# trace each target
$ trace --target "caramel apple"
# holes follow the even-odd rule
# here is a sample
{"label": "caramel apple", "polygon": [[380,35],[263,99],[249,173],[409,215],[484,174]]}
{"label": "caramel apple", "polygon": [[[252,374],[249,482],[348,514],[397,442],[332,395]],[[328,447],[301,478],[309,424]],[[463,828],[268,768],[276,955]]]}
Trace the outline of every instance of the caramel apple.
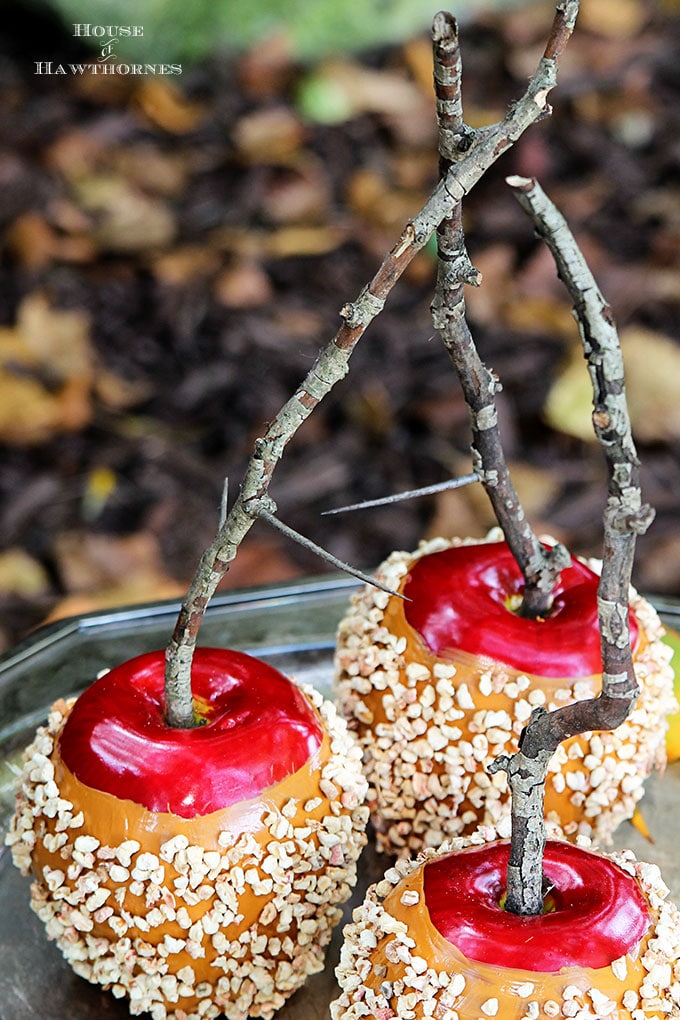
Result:
{"label": "caramel apple", "polygon": [[126,662],[99,678],[74,702],[58,702],[27,752],[10,839],[15,864],[33,876],[32,906],[76,973],[128,1000],[132,1015],[148,1011],[155,1020],[270,1017],[309,975],[323,968],[325,947],[356,878],[356,862],[365,840],[367,813],[360,752],[332,705],[310,687],[299,687],[265,662],[235,651],[198,648],[191,676],[199,725],[189,729],[169,727],[163,713],[164,652],[152,652]]}
{"label": "caramel apple", "polygon": [[345,931],[345,941],[337,974],[342,993],[331,1006],[331,1020],[353,1020],[362,1016],[383,1020],[406,1016],[416,1020],[439,1016],[452,1020],[480,1020],[491,1017],[513,1020],[565,1017],[581,1020],[610,1017],[619,1020],[649,1020],[653,1017],[677,1015],[680,1008],[680,912],[666,899],[667,891],[656,866],[635,861],[632,853],[606,855],[585,847],[590,841],[580,837],[578,846],[558,839],[546,842],[544,872],[552,886],[546,897],[544,913],[533,916],[514,915],[503,908],[505,876],[510,846],[490,827],[423,852],[417,861],[401,860],[370,890]]}
{"label": "caramel apple", "polygon": [[[500,754],[512,754],[534,707],[550,709],[598,695],[602,670],[597,611],[598,564],[573,559],[556,588],[553,609],[545,619],[527,619],[514,611],[521,598],[522,576],[498,530],[484,540],[435,540],[423,543],[415,553],[394,552],[377,571],[378,579],[404,596],[400,598],[366,587],[354,599],[339,628],[336,660],[340,705],[362,744],[372,817],[381,850],[402,855],[440,844],[445,838],[468,833],[481,824],[502,824],[510,808],[504,774],[488,775],[488,766]],[[653,606],[633,592],[630,617],[634,666],[641,693],[633,711],[617,731],[579,734],[561,744],[550,763],[546,792],[546,817],[560,823],[569,837],[581,833],[605,842],[621,821],[632,816],[649,772],[665,763],[666,717],[675,708],[669,648],[660,640],[663,630]]]}

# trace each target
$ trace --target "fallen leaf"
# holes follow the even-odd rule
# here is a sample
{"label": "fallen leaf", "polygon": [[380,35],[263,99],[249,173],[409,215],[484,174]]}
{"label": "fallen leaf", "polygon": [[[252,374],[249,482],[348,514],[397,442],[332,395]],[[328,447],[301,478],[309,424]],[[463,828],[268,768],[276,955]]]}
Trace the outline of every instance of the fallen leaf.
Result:
{"label": "fallen leaf", "polygon": [[543,334],[570,339],[575,335],[576,327],[568,300],[544,295],[518,295],[509,300],[504,310],[504,321],[510,329],[523,334]]}
{"label": "fallen leaf", "polygon": [[310,120],[323,123],[339,123],[362,114],[369,113],[398,118],[417,118],[422,123],[424,118],[427,133],[436,132],[436,123],[433,118],[433,99],[423,95],[417,85],[402,74],[395,71],[376,71],[349,60],[336,58],[328,60],[317,66],[301,84],[298,96],[298,106],[303,116]]}
{"label": "fallen leaf", "polygon": [[115,471],[107,465],[102,465],[93,469],[89,474],[86,481],[82,498],[82,516],[85,521],[95,521],[110,498],[114,493],[118,485],[118,481]]}
{"label": "fallen leaf", "polygon": [[154,386],[152,381],[145,379],[129,380],[123,378],[108,370],[98,367],[96,374],[94,388],[96,395],[101,402],[111,409],[118,411],[130,409],[148,400],[154,394]]}
{"label": "fallen leaf", "polygon": [[17,218],[7,232],[7,241],[10,248],[17,256],[21,264],[30,269],[38,269],[49,263],[53,256],[56,244],[56,235],[42,215],[34,211],[30,211]]}
{"label": "fallen leaf", "polygon": [[424,538],[445,537],[443,538],[464,537],[483,538],[488,530],[487,523],[481,520],[463,490],[446,490],[435,497],[434,506],[434,514],[426,530]]}
{"label": "fallen leaf", "polygon": [[266,304],[272,299],[273,289],[267,274],[261,266],[255,262],[241,261],[223,270],[214,283],[214,295],[218,301],[228,307],[235,308],[255,308]]}
{"label": "fallen leaf", "polygon": [[103,173],[88,176],[79,180],[76,185],[77,196],[82,206],[94,219],[93,235],[102,249],[115,252],[131,252],[166,246],[173,240],[176,232],[175,218],[167,204],[160,198],[149,196],[113,174]]}
{"label": "fallen leaf", "polygon": [[15,547],[0,552],[0,593],[9,594],[20,597],[33,598],[49,591],[50,587],[49,579],[43,566],[23,549]]}
{"label": "fallen leaf", "polygon": [[186,284],[196,279],[212,275],[219,268],[219,261],[217,255],[206,247],[197,245],[186,245],[162,252],[153,259],[152,266],[154,274],[162,283],[176,286]]}
{"label": "fallen leaf", "polygon": [[[640,327],[631,327],[621,333],[621,344],[624,360],[628,403],[634,436],[641,442],[663,441],[680,437],[680,348],[669,338]],[[544,411],[546,420],[554,428],[588,442],[596,441],[591,422],[592,400],[592,387],[581,349],[575,346],[548,395]]]}
{"label": "fallen leaf", "polygon": [[249,162],[261,164],[284,164],[297,154],[306,136],[305,128],[299,118],[291,111],[281,105],[261,109],[242,117],[237,122],[233,131],[234,142],[241,158]]}
{"label": "fallen leaf", "polygon": [[89,340],[90,322],[89,316],[84,311],[53,308],[43,292],[35,291],[27,296],[20,304],[17,315],[17,330],[22,341],[33,358],[60,380],[71,380],[75,377],[91,378],[93,370],[93,354]]}
{"label": "fallen leaf", "polygon": [[165,570],[157,539],[152,533],[145,531],[122,537],[78,531],[59,533],[53,544],[54,557],[64,587],[69,593],[69,598],[59,603],[51,617],[71,615],[75,612],[73,598],[78,595],[81,605],[91,609],[103,604],[110,605],[170,598],[183,593],[185,585],[169,576]]}
{"label": "fallen leaf", "polygon": [[0,330],[0,439],[20,445],[43,442],[57,432],[78,430],[89,422],[91,414],[91,393],[93,377],[93,359],[89,339],[89,318],[84,312],[53,309],[42,292],[36,291],[25,298],[19,306],[16,327]]}
{"label": "fallen leaf", "polygon": [[579,28],[610,38],[632,37],[638,34],[647,19],[648,14],[646,5],[638,0],[582,0],[579,16]]}
{"label": "fallen leaf", "polygon": [[409,221],[413,209],[418,208],[424,199],[424,194],[393,187],[384,174],[373,169],[363,168],[356,171],[349,180],[347,192],[348,205],[355,214],[367,223],[395,231]]}
{"label": "fallen leaf", "polygon": [[285,258],[290,256],[315,255],[321,255],[336,249],[346,240],[346,232],[342,228],[324,225],[320,226],[299,226],[284,228],[274,232],[267,236],[262,250],[268,255],[275,258]]}
{"label": "fallen leaf", "polygon": [[263,198],[262,211],[267,219],[277,224],[310,223],[321,223],[327,221],[329,204],[329,189],[327,180],[318,163],[312,159],[306,158],[296,166],[286,170],[270,181]]}
{"label": "fallen leaf", "polygon": [[628,399],[634,432],[641,441],[651,442],[680,438],[680,346],[668,337],[639,327],[635,327],[624,331],[621,340],[627,381]]}
{"label": "fallen leaf", "polygon": [[135,101],[150,120],[168,132],[175,134],[184,134],[196,128],[205,117],[205,110],[201,105],[187,99],[179,89],[168,81],[153,76],[143,80],[136,92]]}
{"label": "fallen leaf", "polygon": [[[522,461],[508,461],[508,468],[522,507],[527,515],[535,524],[542,517],[561,488],[561,483],[558,477],[549,469],[534,466]],[[462,491],[473,510],[477,519],[485,530],[496,525],[497,521],[489,499],[481,484],[471,484]]]}

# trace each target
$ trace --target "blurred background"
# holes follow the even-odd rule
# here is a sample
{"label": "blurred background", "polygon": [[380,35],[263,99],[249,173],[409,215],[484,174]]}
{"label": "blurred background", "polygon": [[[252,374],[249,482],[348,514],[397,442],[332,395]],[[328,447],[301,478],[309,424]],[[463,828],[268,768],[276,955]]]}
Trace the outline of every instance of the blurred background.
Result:
{"label": "blurred background", "polygon": [[[429,25],[437,8],[420,0],[268,0],[255,6],[229,0],[158,4],[149,0],[10,0],[3,4],[0,57],[0,650],[45,620],[104,607],[175,596],[183,591],[216,527],[225,474],[236,492],[254,440],[291,394],[339,325],[339,308],[359,292],[436,182],[437,162]],[[519,492],[535,527],[561,538],[575,553],[599,555],[605,478],[602,456],[591,435],[589,381],[566,294],[503,179],[511,172],[537,176],[570,220],[620,326],[645,498],[657,508],[657,520],[639,545],[635,582],[648,593],[680,595],[680,275],[680,9],[674,0],[582,0],[582,17],[564,59],[552,118],[534,127],[491,170],[464,204],[468,246],[484,284],[468,293],[469,318],[483,357],[504,382],[498,405],[505,446]],[[284,521],[354,565],[371,570],[392,548],[413,548],[424,535],[483,535],[494,520],[480,487],[338,517],[320,517],[324,509],[442,480],[470,470],[468,418],[457,381],[429,318],[435,267],[431,245],[414,262],[353,354],[351,371],[301,429],[277,470],[271,490]],[[460,3],[466,119],[473,127],[496,121],[523,90],[542,50],[554,5],[541,3]],[[239,587],[325,572],[316,557],[259,524],[253,528],[224,583]],[[153,73],[81,74],[77,65],[98,62],[102,38],[74,34],[74,24],[142,25],[144,35],[115,37],[108,63],[154,65]]]}

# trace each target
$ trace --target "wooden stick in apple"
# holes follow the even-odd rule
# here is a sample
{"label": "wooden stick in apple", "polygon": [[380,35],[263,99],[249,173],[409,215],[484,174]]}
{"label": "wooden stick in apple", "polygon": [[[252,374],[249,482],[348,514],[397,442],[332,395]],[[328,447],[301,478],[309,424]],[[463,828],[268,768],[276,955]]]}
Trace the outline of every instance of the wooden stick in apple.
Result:
{"label": "wooden stick in apple", "polygon": [[[498,423],[495,398],[501,387],[496,375],[483,364],[466,320],[464,284],[478,285],[481,278],[468,259],[462,225],[462,203],[458,203],[437,229],[438,269],[436,290],[432,308],[434,326],[439,332],[458,375],[471,418],[473,466],[492,504],[495,515],[524,578],[524,589],[519,613],[530,618],[543,617],[549,612],[557,579],[561,570],[570,564],[570,555],[559,542],[548,549],[536,536],[523,510],[506,463]],[[433,54],[439,140],[440,174],[444,180],[483,129],[473,129],[464,123],[461,92],[461,62],[456,20],[440,12],[433,21]],[[545,53],[552,52],[555,37],[562,29],[556,24]]]}
{"label": "wooden stick in apple", "polygon": [[636,537],[647,529],[655,514],[641,499],[638,464],[626,402],[623,361],[614,319],[564,218],[535,181],[512,176],[508,182],[549,247],[572,298],[593,385],[593,425],[608,465],[608,496],[604,516],[603,562],[598,591],[598,614],[603,667],[600,695],[550,712],[535,709],[514,755],[498,757],[490,771],[506,770],[512,790],[512,845],[508,875],[507,909],[518,914],[539,914],[543,908],[542,865],[545,834],[543,819],[543,798],[548,760],[561,742],[578,733],[618,728],[631,710],[639,692],[632,659],[629,625],[629,592]]}
{"label": "wooden stick in apple", "polygon": [[[474,473],[464,480],[482,479],[506,539],[433,538],[411,553],[396,551],[379,566],[375,576],[404,596],[396,600],[368,587],[354,597],[339,627],[336,657],[338,697],[364,749],[364,763],[371,790],[370,805],[379,849],[400,856],[474,830],[480,824],[497,826],[509,820],[509,797],[504,775],[489,776],[488,767],[499,754],[512,754],[535,706],[558,707],[597,696],[603,666],[600,631],[616,635],[616,648],[626,660],[604,667],[611,676],[631,670],[630,653],[622,634],[618,596],[625,556],[600,579],[598,565],[577,560],[550,539],[540,541],[529,526],[505,463],[495,407],[496,376],[482,364],[465,319],[464,284],[478,282],[465,249],[458,202],[446,213],[438,230],[439,273],[432,315],[459,374],[471,417]],[[671,679],[657,613],[644,599],[630,593],[629,636],[642,691],[635,711],[605,748],[596,733],[573,727],[574,739],[550,759],[545,806],[548,821],[558,821],[568,837],[581,833],[606,841],[619,823],[632,815],[650,770],[662,765],[666,714],[673,710]],[[489,129],[469,130],[462,119],[460,55],[455,20],[443,12],[434,19],[433,34],[441,177],[447,187]],[[565,4],[559,7],[541,65],[554,65],[575,18],[577,5]],[[624,717],[623,699],[598,698],[598,710],[608,703],[611,725]],[[612,409],[604,408],[594,417],[604,439]],[[543,814],[538,806],[525,810],[526,818]],[[576,763],[589,756],[591,765],[584,770]],[[540,868],[538,886],[532,909],[540,903]],[[607,611],[603,628],[598,617]]]}

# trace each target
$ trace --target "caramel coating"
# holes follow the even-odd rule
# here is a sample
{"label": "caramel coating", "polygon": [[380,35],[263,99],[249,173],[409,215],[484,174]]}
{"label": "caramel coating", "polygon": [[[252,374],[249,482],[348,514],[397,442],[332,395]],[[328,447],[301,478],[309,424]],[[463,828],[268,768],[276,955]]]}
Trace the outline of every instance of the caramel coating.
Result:
{"label": "caramel coating", "polygon": [[468,837],[448,842],[438,850],[428,849],[415,861],[402,860],[368,891],[363,905],[355,910],[352,923],[346,927],[341,960],[336,972],[342,993],[331,1006],[331,1020],[352,1020],[364,1016],[385,1020],[405,1016],[417,1020],[440,1016],[452,1020],[476,1020],[497,1016],[503,1020],[541,1020],[545,1017],[569,1017],[581,1020],[612,1016],[619,1020],[649,1020],[653,1017],[680,1015],[680,912],[665,899],[667,891],[656,866],[636,862],[632,853],[607,855],[636,880],[649,907],[652,924],[636,948],[604,968],[569,967],[555,974],[491,966],[468,959],[434,928],[424,901],[423,876],[426,863],[448,853],[495,840],[497,833],[491,826]]}
{"label": "caramel coating", "polygon": [[[601,685],[600,676],[573,678],[538,677],[458,651],[443,660],[434,655],[406,620],[402,600],[368,587],[355,596],[339,627],[336,659],[338,695],[341,707],[364,750],[364,767],[370,785],[369,804],[380,850],[406,857],[426,846],[438,846],[444,839],[471,832],[480,824],[498,825],[503,835],[509,835],[509,798],[505,773],[488,774],[488,766],[500,754],[513,754],[534,706],[542,705],[549,710],[597,695]],[[562,743],[551,760],[546,787],[546,816],[572,837],[580,833],[606,843],[620,822],[631,817],[642,794],[645,777],[665,764],[666,717],[676,709],[669,649],[660,639],[663,629],[653,606],[633,592],[630,600],[640,628],[633,660],[641,693],[627,720],[614,732],[585,733]],[[415,559],[462,542],[437,540],[422,544],[415,553],[393,552],[376,574],[389,587],[399,591]],[[486,541],[496,541],[499,534],[491,532]]]}
{"label": "caramel coating", "polygon": [[366,839],[366,783],[361,773],[360,752],[332,705],[306,686],[303,690],[320,715],[325,734],[321,746],[304,767],[263,792],[259,798],[191,819],[155,812],[84,785],[65,766],[59,752],[59,737],[71,706],[59,702],[27,752],[9,841],[17,867],[33,874],[32,905],[76,973],[127,998],[133,1015],[149,1010],[153,1020],[197,1020],[225,1015],[229,1020],[271,1016],[310,974],[323,969],[324,950],[356,879],[356,862]]}

